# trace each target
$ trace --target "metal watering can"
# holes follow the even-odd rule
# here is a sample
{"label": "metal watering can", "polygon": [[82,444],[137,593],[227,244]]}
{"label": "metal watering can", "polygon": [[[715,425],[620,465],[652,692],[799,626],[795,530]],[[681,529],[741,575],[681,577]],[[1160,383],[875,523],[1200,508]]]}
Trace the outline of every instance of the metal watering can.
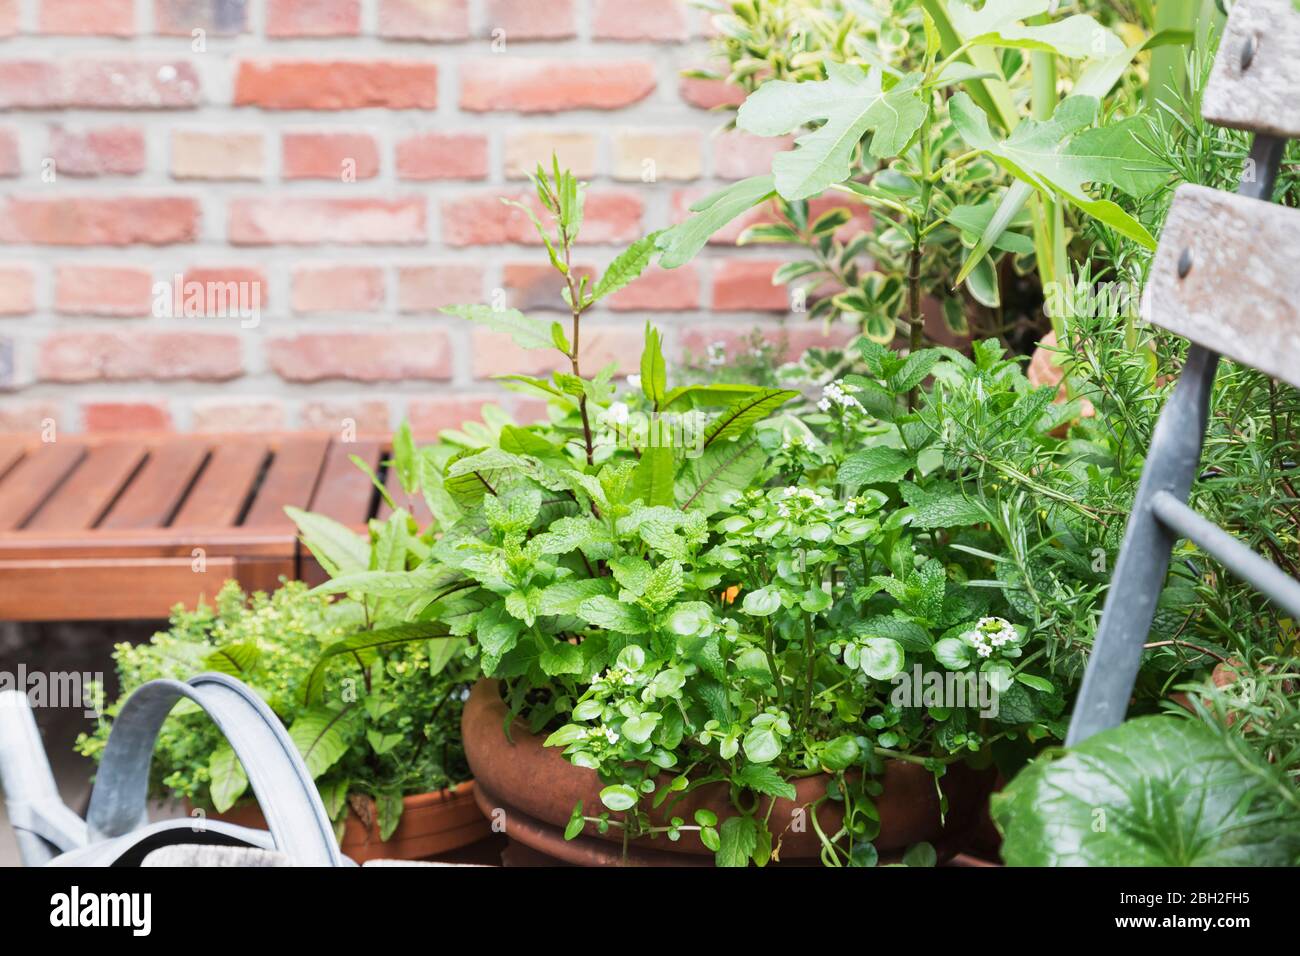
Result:
{"label": "metal watering can", "polygon": [[[240,681],[220,673],[204,673],[184,682],[157,679],[141,686],[128,698],[113,726],[97,773],[85,821],[62,802],[26,695],[19,691],[0,692],[0,780],[22,861],[26,866],[138,866],[150,852],[172,846],[234,847],[276,852],[296,866],[355,866],[340,853],[331,824],[314,783],[285,727],[260,697]],[[149,767],[158,732],[172,707],[184,697],[196,703],[222,731],[240,761],[269,826],[269,832],[211,820],[177,819],[148,823],[146,807]]]}

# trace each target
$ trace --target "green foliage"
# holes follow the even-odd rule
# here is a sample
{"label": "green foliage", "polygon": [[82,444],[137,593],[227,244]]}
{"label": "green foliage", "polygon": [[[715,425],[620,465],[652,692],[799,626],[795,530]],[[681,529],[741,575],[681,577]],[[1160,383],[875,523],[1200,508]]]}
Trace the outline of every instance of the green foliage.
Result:
{"label": "green foliage", "polygon": [[[214,606],[174,611],[169,628],[142,645],[119,644],[114,651],[122,697],[108,708],[98,728],[78,739],[78,751],[98,759],[122,702],[137,686],[157,678],[183,680],[215,668],[239,678],[258,692],[288,728],[340,832],[351,803],[378,801],[388,833],[400,817],[402,796],[445,788],[469,778],[458,733],[462,695],[469,673],[463,660],[463,641],[450,657],[437,641],[411,642],[383,654],[355,647],[355,635],[364,627],[365,609],[356,601],[333,602],[292,581],[271,594],[245,595],[230,581],[218,595]],[[243,768],[215,725],[196,706],[182,702],[164,722],[151,766],[151,794],[184,798],[199,807],[220,812],[251,796]],[[306,691],[319,659],[348,644],[350,667],[333,669],[322,678],[319,692],[308,702]]]}
{"label": "green foliage", "polygon": [[1291,785],[1255,753],[1226,745],[1215,732],[1195,720],[1146,716],[1094,736],[1057,759],[1042,757],[1021,773],[1004,792],[993,797],[993,817],[1004,832],[1003,858],[1012,866],[1247,866],[1296,865],[1300,860],[1300,803]]}

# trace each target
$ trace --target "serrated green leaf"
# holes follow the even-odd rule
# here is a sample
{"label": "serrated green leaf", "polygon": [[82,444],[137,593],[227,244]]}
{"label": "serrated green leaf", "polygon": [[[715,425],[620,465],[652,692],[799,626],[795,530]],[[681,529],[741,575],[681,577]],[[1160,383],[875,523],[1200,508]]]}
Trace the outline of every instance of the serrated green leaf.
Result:
{"label": "serrated green leaf", "polygon": [[445,313],[463,318],[496,332],[508,334],[517,346],[527,349],[551,349],[556,347],[552,337],[549,323],[529,318],[515,309],[496,309],[486,305],[456,305],[440,309]]}
{"label": "serrated green leaf", "polygon": [[592,301],[597,301],[625,287],[641,275],[653,257],[660,232],[654,232],[637,240],[615,258],[597,283],[592,293]]}
{"label": "serrated green leaf", "polygon": [[754,177],[739,181],[693,205],[690,209],[697,214],[683,222],[663,232],[656,238],[656,246],[661,251],[660,265],[667,269],[679,267],[692,259],[706,244],[713,235],[737,217],[772,197],[775,191],[772,176]]}
{"label": "serrated green leaf", "polygon": [[843,484],[857,486],[876,483],[891,483],[902,480],[915,464],[915,456],[900,449],[879,446],[852,453],[846,458],[839,468],[836,480]]}

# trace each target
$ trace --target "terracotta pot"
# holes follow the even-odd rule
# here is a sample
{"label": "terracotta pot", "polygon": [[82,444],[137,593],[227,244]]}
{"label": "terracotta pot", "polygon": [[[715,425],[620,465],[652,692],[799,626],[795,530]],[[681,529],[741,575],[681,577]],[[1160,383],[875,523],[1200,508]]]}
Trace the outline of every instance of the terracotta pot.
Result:
{"label": "terracotta pot", "polygon": [[[713,853],[702,844],[696,831],[685,832],[677,843],[663,837],[634,840],[624,858],[621,831],[613,826],[603,837],[590,827],[574,841],[564,841],[563,831],[579,799],[590,816],[604,811],[598,795],[603,786],[596,772],[570,764],[559,748],[544,748],[542,736],[532,734],[516,719],[507,738],[503,731],[508,714],[496,681],[484,680],[476,683],[462,713],[462,733],[466,755],[476,779],[475,796],[484,814],[503,823],[509,838],[566,862],[594,865],[712,865]],[[992,776],[957,765],[942,780],[950,806],[947,827],[941,823],[939,801],[931,774],[920,766],[902,761],[888,761],[884,776],[884,791],[876,800],[882,830],[874,843],[883,857],[892,856],[921,841],[939,843],[947,831],[961,830],[969,825],[992,784]],[[772,813],[774,846],[782,863],[817,863],[822,846],[804,808],[824,796],[829,776],[821,775],[796,780],[797,800],[778,799]],[[734,814],[726,784],[718,783],[698,788],[666,808],[649,813],[657,825],[673,815],[691,821],[695,810],[707,807],[721,820]],[[817,810],[817,819],[824,832],[835,833],[844,819],[838,803],[828,802]]]}
{"label": "terracotta pot", "polygon": [[[375,859],[418,860],[456,850],[490,836],[490,826],[480,811],[474,796],[474,781],[468,781],[448,790],[408,796],[403,799],[403,814],[396,829],[387,841],[381,841],[377,822],[373,821],[368,825],[353,810],[348,813],[341,847],[342,853],[360,864]],[[256,802],[247,802],[214,817],[234,824],[260,829],[268,827]]]}

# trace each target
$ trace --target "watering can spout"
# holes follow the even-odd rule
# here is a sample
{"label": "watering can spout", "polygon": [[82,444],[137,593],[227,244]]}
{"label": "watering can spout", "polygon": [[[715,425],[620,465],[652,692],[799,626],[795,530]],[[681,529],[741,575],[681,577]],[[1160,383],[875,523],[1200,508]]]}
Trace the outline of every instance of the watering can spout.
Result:
{"label": "watering can spout", "polygon": [[61,853],[85,845],[87,834],[85,822],[62,802],[26,695],[22,691],[8,690],[0,693],[0,788],[4,793],[8,815],[24,866],[42,865]]}

